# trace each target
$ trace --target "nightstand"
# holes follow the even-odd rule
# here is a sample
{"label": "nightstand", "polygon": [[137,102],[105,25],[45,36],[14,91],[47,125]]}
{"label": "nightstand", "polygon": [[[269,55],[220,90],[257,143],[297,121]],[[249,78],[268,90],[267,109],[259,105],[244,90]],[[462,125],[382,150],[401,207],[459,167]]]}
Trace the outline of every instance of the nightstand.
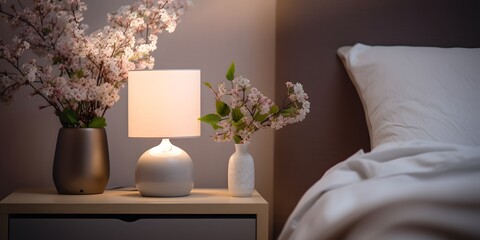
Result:
{"label": "nightstand", "polygon": [[185,197],[165,198],[159,198],[141,197],[137,191],[106,190],[103,194],[95,195],[58,195],[54,189],[29,189],[15,191],[0,202],[0,240],[15,239],[83,239],[91,240],[98,239],[212,239],[268,239],[268,204],[258,192],[254,193],[252,197],[242,198],[230,197],[226,189],[194,189],[190,195]]}

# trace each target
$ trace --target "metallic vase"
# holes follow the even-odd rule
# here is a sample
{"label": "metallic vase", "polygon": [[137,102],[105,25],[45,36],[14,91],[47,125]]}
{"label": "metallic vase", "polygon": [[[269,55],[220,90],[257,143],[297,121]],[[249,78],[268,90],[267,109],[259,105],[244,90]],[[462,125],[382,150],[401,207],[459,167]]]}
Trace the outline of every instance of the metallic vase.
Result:
{"label": "metallic vase", "polygon": [[104,128],[61,128],[58,133],[53,168],[53,179],[58,193],[63,194],[73,194],[77,195],[88,194],[98,194],[103,193],[108,181],[110,172],[107,136]]}

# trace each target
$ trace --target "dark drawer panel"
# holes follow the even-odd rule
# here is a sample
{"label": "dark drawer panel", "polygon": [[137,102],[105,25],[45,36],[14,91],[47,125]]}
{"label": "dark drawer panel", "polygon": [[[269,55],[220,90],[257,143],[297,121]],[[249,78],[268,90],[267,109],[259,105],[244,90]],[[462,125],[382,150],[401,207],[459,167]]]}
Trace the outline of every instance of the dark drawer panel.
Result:
{"label": "dark drawer panel", "polygon": [[256,224],[255,215],[12,215],[9,219],[9,239],[13,240],[28,239],[63,239],[77,240],[112,239],[137,239],[148,240],[169,239],[176,240],[197,239],[222,240],[226,239],[235,240],[255,239],[256,235]]}

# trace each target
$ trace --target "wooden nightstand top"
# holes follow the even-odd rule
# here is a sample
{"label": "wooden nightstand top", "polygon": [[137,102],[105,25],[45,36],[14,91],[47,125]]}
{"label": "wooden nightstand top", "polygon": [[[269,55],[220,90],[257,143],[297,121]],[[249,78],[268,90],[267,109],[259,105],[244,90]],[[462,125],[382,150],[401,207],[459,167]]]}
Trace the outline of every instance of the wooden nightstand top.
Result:
{"label": "wooden nightstand top", "polygon": [[106,190],[103,194],[89,195],[60,195],[53,189],[22,189],[14,192],[0,202],[0,213],[8,213],[91,213],[147,213],[170,214],[244,214],[255,213],[267,208],[268,204],[259,193],[255,191],[252,197],[245,198],[231,197],[226,189],[194,189],[189,196],[161,198],[157,197],[143,197],[136,191],[112,190]]}

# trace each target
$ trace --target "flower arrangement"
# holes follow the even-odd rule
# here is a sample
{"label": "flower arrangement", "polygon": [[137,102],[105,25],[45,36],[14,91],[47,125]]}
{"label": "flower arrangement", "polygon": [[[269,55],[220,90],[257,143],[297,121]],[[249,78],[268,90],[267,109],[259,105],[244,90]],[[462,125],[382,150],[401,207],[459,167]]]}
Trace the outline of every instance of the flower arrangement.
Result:
{"label": "flower arrangement", "polygon": [[[289,124],[295,123],[304,120],[310,108],[310,103],[308,100],[308,95],[304,92],[303,87],[300,83],[296,83],[286,82],[287,92],[281,107],[274,104],[272,100],[265,96],[256,88],[251,86],[249,79],[243,76],[235,77],[235,66],[233,62],[227,71],[226,77],[230,84],[230,89],[227,89],[224,82],[218,83],[218,90],[214,89],[210,83],[206,82],[204,84],[212,91],[215,96],[216,113],[207,114],[199,119],[203,122],[210,124],[216,131],[215,135],[213,139],[218,142],[227,142],[233,140],[238,144],[248,143],[258,129],[272,128],[277,130]],[[221,99],[228,98],[227,102]]]}
{"label": "flower arrangement", "polygon": [[[46,101],[46,105],[39,108],[53,107],[63,126],[73,128],[106,127],[105,112],[119,100],[119,90],[126,83],[129,70],[152,68],[155,59],[149,54],[156,49],[157,36],[164,31],[173,32],[185,10],[191,4],[190,0],[140,0],[130,5],[120,7],[116,12],[108,14],[108,25],[103,28],[87,34],[88,25],[82,23],[83,13],[87,8],[86,4],[80,0],[34,0],[32,8],[25,7],[19,0],[16,5],[6,6],[6,0],[0,0],[0,9],[1,21],[12,25],[20,33],[8,44],[0,39],[0,61],[7,63],[8,67],[0,71],[0,95],[2,101],[10,101],[17,90],[24,86],[33,89],[32,95],[38,95]],[[23,60],[32,54],[42,57],[40,61],[34,58]]]}

